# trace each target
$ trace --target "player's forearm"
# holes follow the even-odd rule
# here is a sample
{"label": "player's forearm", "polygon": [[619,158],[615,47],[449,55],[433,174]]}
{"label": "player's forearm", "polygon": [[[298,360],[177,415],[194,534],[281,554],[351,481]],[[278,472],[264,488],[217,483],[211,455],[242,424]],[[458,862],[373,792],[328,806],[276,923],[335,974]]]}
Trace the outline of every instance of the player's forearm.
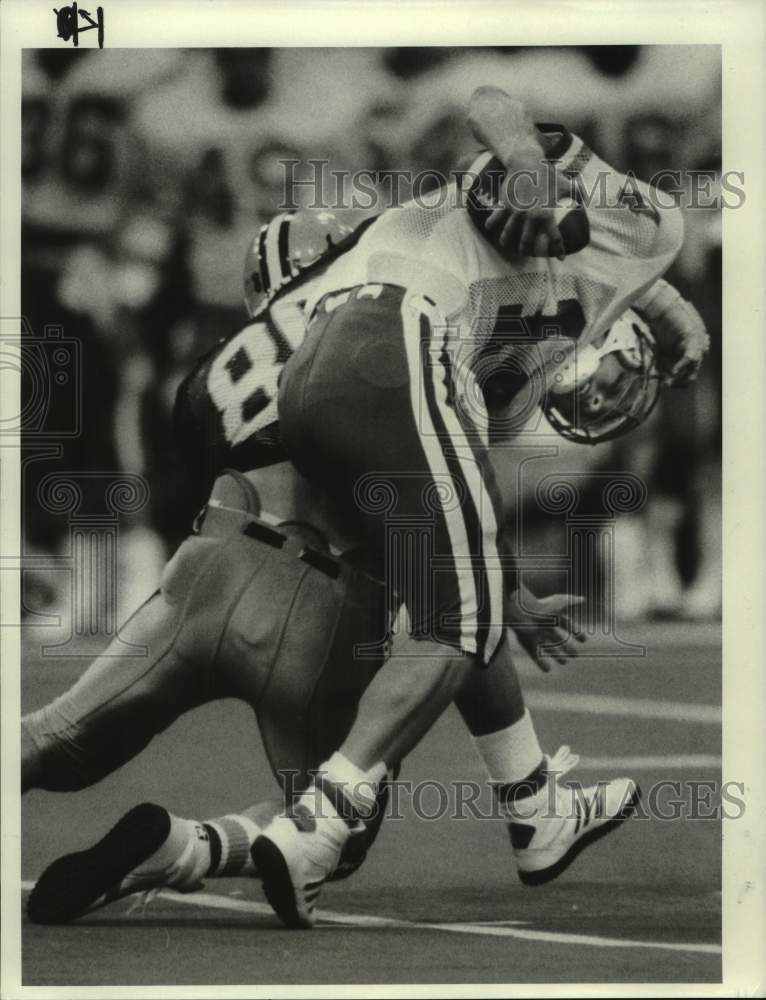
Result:
{"label": "player's forearm", "polygon": [[634,306],[643,312],[650,326],[658,348],[661,369],[677,384],[683,384],[693,379],[709,347],[710,340],[703,319],[691,303],[684,299],[672,285],[662,279],[658,279],[634,302]]}
{"label": "player's forearm", "polygon": [[663,279],[658,279],[632,304],[645,314],[650,323],[654,320],[660,319],[677,303],[681,300],[681,295],[673,286]]}
{"label": "player's forearm", "polygon": [[499,157],[508,169],[526,169],[540,162],[544,154],[533,122],[522,103],[496,87],[484,86],[476,89],[471,98],[469,106],[468,122],[476,138]]}

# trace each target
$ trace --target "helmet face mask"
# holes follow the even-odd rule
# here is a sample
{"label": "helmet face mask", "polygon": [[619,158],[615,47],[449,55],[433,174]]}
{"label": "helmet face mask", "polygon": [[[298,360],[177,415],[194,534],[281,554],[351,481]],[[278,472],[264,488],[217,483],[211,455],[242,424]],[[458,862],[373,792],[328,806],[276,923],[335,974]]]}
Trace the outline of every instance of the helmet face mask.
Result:
{"label": "helmet face mask", "polygon": [[615,439],[635,429],[650,415],[658,400],[661,388],[661,381],[656,359],[654,339],[646,322],[634,310],[627,310],[607,332],[600,347],[586,346],[582,351],[582,364],[578,363],[577,354],[554,377],[543,404],[543,409],[550,424],[561,436],[578,443],[595,444]]}

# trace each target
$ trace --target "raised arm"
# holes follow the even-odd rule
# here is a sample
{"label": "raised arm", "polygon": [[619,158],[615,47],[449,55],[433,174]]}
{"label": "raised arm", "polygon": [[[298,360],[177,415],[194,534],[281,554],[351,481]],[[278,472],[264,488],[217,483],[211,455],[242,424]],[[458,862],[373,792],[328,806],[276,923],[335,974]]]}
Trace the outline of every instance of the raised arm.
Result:
{"label": "raised arm", "polygon": [[507,175],[500,192],[500,204],[487,218],[485,228],[497,241],[499,247],[523,255],[554,256],[564,260],[565,246],[558,224],[560,213],[555,202],[559,195],[569,193],[568,182],[545,161],[545,151],[534,123],[522,103],[496,87],[484,86],[474,91],[469,104],[468,122],[476,138],[496,155],[506,169]]}
{"label": "raised arm", "polygon": [[534,123],[522,102],[515,99],[499,88],[490,86],[482,86],[475,90],[470,100],[468,118],[468,123],[474,135],[484,146],[493,151],[508,169],[525,169],[540,164],[544,154]]}

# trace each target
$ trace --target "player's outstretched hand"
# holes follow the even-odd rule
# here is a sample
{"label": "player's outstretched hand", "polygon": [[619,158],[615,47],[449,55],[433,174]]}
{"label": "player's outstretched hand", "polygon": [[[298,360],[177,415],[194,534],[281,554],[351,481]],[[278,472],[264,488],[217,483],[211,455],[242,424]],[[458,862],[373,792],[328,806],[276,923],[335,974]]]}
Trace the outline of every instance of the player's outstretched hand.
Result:
{"label": "player's outstretched hand", "polygon": [[578,630],[571,612],[584,603],[584,597],[568,594],[556,594],[540,598],[534,596],[525,587],[511,595],[508,602],[509,624],[521,645],[542,671],[549,672],[555,664],[564,665],[579,655],[586,636]]}
{"label": "player's outstretched hand", "polygon": [[696,379],[699,368],[709,348],[710,340],[704,321],[692,303],[684,299],[674,287],[663,279],[658,279],[635,304],[648,321],[657,344],[659,364],[667,385],[680,386],[687,385]]}
{"label": "player's outstretched hand", "polygon": [[658,340],[665,345],[665,350],[661,352],[660,358],[667,373],[667,380],[670,385],[679,386],[687,385],[694,381],[710,344],[710,339],[703,319],[692,303],[681,297],[658,323]]}

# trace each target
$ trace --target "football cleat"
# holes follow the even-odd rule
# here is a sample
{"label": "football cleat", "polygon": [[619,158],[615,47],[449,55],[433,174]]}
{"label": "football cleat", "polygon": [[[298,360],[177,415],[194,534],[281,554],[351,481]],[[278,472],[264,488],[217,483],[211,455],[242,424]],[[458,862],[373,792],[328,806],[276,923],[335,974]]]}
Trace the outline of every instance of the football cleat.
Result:
{"label": "football cleat", "polygon": [[514,817],[509,824],[510,837],[520,880],[527,885],[540,885],[552,880],[566,870],[582,850],[614,829],[624,820],[634,813],[640,797],[640,789],[632,779],[620,778],[585,787],[578,785],[560,785],[557,779],[577,765],[579,758],[570,752],[569,747],[562,747],[548,762],[548,778],[540,790],[530,797],[517,801],[513,807]]}
{"label": "football cleat", "polygon": [[352,831],[345,821],[336,816],[332,818],[316,818],[304,803],[300,802],[286,812],[278,816],[255,841],[251,850],[252,860],[262,880],[265,896],[278,916],[288,928],[310,928],[315,922],[315,904],[323,884],[336,870],[344,846]]}
{"label": "football cleat", "polygon": [[32,922],[42,924],[65,923],[130,894],[170,887],[182,892],[190,892],[200,887],[204,871],[195,848],[196,838],[207,839],[202,825],[188,821],[172,821],[168,811],[157,805],[145,803],[133,808],[98,842],[86,850],[66,855],[53,862],[38,880],[28,900],[27,915]]}

